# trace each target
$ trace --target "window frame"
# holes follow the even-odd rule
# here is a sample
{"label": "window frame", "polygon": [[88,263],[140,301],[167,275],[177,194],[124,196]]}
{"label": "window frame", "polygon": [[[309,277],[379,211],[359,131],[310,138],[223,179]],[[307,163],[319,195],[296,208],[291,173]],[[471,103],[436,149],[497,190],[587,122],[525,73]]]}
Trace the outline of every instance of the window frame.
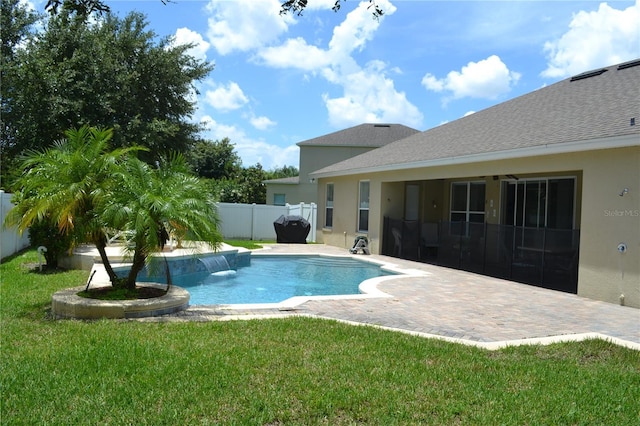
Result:
{"label": "window frame", "polygon": [[[357,232],[368,233],[369,231],[369,221],[370,199],[370,180],[360,180],[358,183],[358,191],[357,228]],[[363,207],[363,186],[366,184],[367,189],[366,194],[366,207]],[[363,227],[362,220],[366,211],[366,227]]]}
{"label": "window frame", "polygon": [[[464,214],[465,220],[462,222],[471,222],[470,220],[472,216],[482,216],[482,221],[474,221],[471,223],[485,223],[486,219],[486,181],[456,181],[451,183],[450,190],[449,218],[450,222],[454,222],[453,218],[454,214],[459,215]],[[484,188],[484,199],[482,203],[483,209],[481,210],[471,210],[471,189],[472,185],[482,185]],[[454,186],[466,186],[465,209],[463,210],[458,209],[454,211]]]}
{"label": "window frame", "polygon": [[[274,193],[273,196],[273,205],[280,206],[285,206],[286,204],[286,194],[284,193]],[[277,203],[277,197],[282,197],[282,204]]]}
{"label": "window frame", "polygon": [[[333,228],[334,199],[335,197],[335,187],[333,182],[325,184],[325,216],[324,227],[329,229]],[[331,201],[329,198],[329,193],[331,193]],[[331,191],[328,189],[331,188]]]}

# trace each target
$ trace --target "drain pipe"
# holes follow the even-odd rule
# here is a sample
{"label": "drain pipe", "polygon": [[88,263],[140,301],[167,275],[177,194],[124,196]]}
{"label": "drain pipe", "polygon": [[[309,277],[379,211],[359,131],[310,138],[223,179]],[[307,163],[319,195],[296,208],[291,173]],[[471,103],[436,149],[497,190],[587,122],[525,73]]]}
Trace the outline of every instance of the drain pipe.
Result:
{"label": "drain pipe", "polygon": [[37,249],[38,254],[39,266],[39,271],[42,272],[42,267],[43,263],[42,258],[45,256],[42,254],[47,252],[47,248],[44,246],[39,246]]}

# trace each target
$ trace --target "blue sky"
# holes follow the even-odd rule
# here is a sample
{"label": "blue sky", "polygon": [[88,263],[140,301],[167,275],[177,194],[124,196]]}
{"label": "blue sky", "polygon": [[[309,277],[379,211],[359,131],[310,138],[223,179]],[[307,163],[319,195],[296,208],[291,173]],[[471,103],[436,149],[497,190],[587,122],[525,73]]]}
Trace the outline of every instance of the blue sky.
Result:
{"label": "blue sky", "polygon": [[246,168],[259,162],[266,169],[288,165],[298,166],[298,142],[366,122],[400,123],[423,131],[540,88],[584,71],[640,57],[640,1],[421,1],[377,0],[386,13],[378,22],[371,17],[368,1],[346,0],[337,14],[330,10],[335,0],[308,0],[308,7],[302,16],[279,16],[280,0],[178,0],[163,6],[160,0],[128,1],[107,0],[113,11],[121,16],[133,10],[146,14],[150,28],[160,36],[174,36],[176,43],[195,42],[194,56],[215,63],[215,69],[199,87],[198,108],[193,120],[207,123],[208,130],[202,135],[213,141],[229,137]]}

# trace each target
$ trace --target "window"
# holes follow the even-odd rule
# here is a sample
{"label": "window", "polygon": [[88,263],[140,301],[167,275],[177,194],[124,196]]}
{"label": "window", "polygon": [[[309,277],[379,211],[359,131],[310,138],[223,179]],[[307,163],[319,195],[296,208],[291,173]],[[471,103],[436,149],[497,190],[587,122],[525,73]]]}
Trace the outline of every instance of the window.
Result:
{"label": "window", "polygon": [[333,226],[333,218],[334,196],[334,183],[330,183],[326,185],[326,197],[325,220],[325,227],[330,228]]}
{"label": "window", "polygon": [[453,182],[451,189],[451,197],[450,222],[463,222],[484,223],[485,219],[485,182]]}
{"label": "window", "polygon": [[273,197],[273,205],[280,206],[284,206],[286,197],[285,194],[274,194]]}
{"label": "window", "polygon": [[503,182],[502,197],[505,201],[503,209],[503,223],[520,227],[566,229],[574,229],[575,178],[554,178],[550,179],[523,180],[514,182]]}
{"label": "window", "polygon": [[368,232],[369,212],[369,196],[370,188],[369,181],[361,181],[359,184],[359,197],[358,220],[358,232]]}

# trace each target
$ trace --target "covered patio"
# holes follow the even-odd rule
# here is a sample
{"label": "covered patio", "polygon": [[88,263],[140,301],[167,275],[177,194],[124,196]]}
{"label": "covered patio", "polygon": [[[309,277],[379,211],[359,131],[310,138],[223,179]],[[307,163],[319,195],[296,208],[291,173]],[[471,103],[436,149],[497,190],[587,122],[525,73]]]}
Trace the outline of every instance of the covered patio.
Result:
{"label": "covered patio", "polygon": [[441,221],[436,223],[428,222],[408,221],[384,217],[384,224],[382,254],[481,274],[575,294],[577,293],[580,230],[563,230],[540,228],[532,228],[482,223]]}
{"label": "covered patio", "polygon": [[575,294],[577,293],[580,238],[579,215],[581,200],[581,171],[563,171],[551,173],[531,173],[524,175],[499,175],[382,183],[388,193],[403,194],[381,212],[382,221],[380,254],[448,267]]}

